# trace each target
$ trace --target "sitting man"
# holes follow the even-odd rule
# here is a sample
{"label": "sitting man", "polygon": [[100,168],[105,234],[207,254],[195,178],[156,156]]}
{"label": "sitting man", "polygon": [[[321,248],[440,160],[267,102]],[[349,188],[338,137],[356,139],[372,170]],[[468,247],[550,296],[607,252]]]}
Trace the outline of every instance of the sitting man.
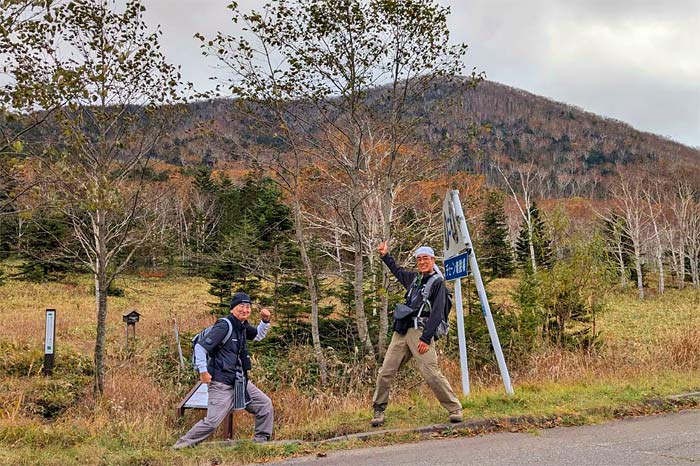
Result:
{"label": "sitting man", "polygon": [[[255,425],[254,442],[265,442],[270,439],[273,427],[273,408],[271,400],[249,380],[247,373],[251,366],[247,340],[260,340],[266,335],[270,327],[270,310],[261,309],[261,321],[257,328],[248,323],[247,319],[251,312],[251,299],[246,293],[238,292],[233,296],[230,306],[230,313],[226,318],[218,320],[201,343],[195,345],[195,364],[200,374],[200,381],[208,385],[208,407],[206,417],[196,424],[174,444],[173,448],[178,449],[192,446],[206,439],[218,426],[230,411],[237,409],[244,409],[255,416]],[[223,341],[229,333],[230,326],[232,330],[227,341]],[[211,357],[207,366],[207,353]]]}

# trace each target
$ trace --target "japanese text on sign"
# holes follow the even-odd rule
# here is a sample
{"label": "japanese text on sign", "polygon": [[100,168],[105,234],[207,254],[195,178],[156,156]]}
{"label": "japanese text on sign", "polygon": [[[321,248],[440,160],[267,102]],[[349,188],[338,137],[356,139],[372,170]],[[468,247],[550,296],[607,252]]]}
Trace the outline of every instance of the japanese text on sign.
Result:
{"label": "japanese text on sign", "polygon": [[466,253],[464,253],[445,260],[444,264],[445,274],[445,280],[453,280],[459,278],[466,277],[468,274],[468,259],[469,255]]}

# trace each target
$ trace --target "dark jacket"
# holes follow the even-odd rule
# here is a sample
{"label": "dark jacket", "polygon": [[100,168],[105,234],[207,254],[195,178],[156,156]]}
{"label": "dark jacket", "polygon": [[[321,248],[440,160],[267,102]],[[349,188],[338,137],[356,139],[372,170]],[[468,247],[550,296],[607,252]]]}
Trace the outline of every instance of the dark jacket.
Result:
{"label": "dark jacket", "polygon": [[[405,304],[413,309],[414,313],[403,319],[394,320],[393,328],[398,333],[404,335],[413,324],[413,317],[418,316],[418,311],[423,301],[421,293],[422,289],[433,274],[427,274],[423,275],[417,272],[408,270],[397,265],[393,257],[387,254],[382,256],[382,260],[396,278],[406,290],[405,299]],[[421,317],[429,317],[424,327],[420,340],[429,345],[434,335],[435,331],[442,320],[445,313],[445,308],[447,300],[447,291],[444,280],[438,280],[433,284],[428,298],[431,304],[432,312],[426,306],[421,313]],[[419,281],[419,286],[412,287],[415,281]]]}
{"label": "dark jacket", "polygon": [[233,329],[231,337],[222,347],[218,346],[225,337],[228,330],[227,324],[221,320],[216,323],[201,344],[210,356],[210,362],[208,366],[208,372],[212,375],[212,380],[233,386],[235,382],[236,370],[242,370],[247,378],[247,372],[252,366],[248,349],[247,340],[255,338],[257,334],[257,328],[250,325],[247,320],[242,323],[232,315],[225,317],[231,322]]}

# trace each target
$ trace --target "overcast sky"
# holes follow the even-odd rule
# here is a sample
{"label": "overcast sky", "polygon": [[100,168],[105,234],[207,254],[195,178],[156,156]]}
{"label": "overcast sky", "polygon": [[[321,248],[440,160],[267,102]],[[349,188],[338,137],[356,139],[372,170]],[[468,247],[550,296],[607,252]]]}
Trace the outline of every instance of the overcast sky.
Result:
{"label": "overcast sky", "polygon": [[[485,71],[488,79],[580,107],[590,112],[624,121],[638,129],[662,135],[691,146],[700,147],[700,0],[487,0],[441,0],[452,7],[449,23],[453,42],[466,42],[470,46],[465,60],[468,70],[475,66],[478,71]],[[215,63],[201,55],[198,44],[192,37],[196,31],[212,38],[218,30],[233,34],[238,32],[226,7],[230,0],[143,0],[147,7],[146,19],[150,25],[160,24],[163,33],[162,46],[172,63],[182,65],[183,79],[194,82],[199,89],[212,87],[207,78],[215,73]],[[263,3],[258,1],[244,0],[238,2],[244,10]]]}

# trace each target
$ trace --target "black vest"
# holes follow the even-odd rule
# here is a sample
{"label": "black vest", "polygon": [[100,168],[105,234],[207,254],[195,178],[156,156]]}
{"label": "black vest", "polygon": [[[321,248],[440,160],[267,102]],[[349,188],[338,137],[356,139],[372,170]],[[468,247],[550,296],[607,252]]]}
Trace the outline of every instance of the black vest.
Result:
{"label": "black vest", "polygon": [[251,364],[247,342],[248,337],[254,338],[257,333],[257,329],[251,326],[247,321],[242,322],[230,315],[226,317],[232,322],[233,330],[230,338],[225,344],[213,349],[208,370],[212,377],[212,380],[234,386],[237,370],[243,370],[247,378],[247,371],[251,368]]}
{"label": "black vest", "polygon": [[[398,320],[394,320],[393,327],[394,331],[402,335],[406,334],[408,329],[413,326],[413,317],[418,316],[418,311],[423,302],[421,291],[429,279],[432,274],[423,274],[425,275],[416,274],[412,283],[412,286],[407,289],[404,296],[405,304],[415,311],[406,318]],[[421,317],[428,317],[430,313],[427,307],[421,312]],[[417,278],[422,277],[419,285],[415,286]]]}

